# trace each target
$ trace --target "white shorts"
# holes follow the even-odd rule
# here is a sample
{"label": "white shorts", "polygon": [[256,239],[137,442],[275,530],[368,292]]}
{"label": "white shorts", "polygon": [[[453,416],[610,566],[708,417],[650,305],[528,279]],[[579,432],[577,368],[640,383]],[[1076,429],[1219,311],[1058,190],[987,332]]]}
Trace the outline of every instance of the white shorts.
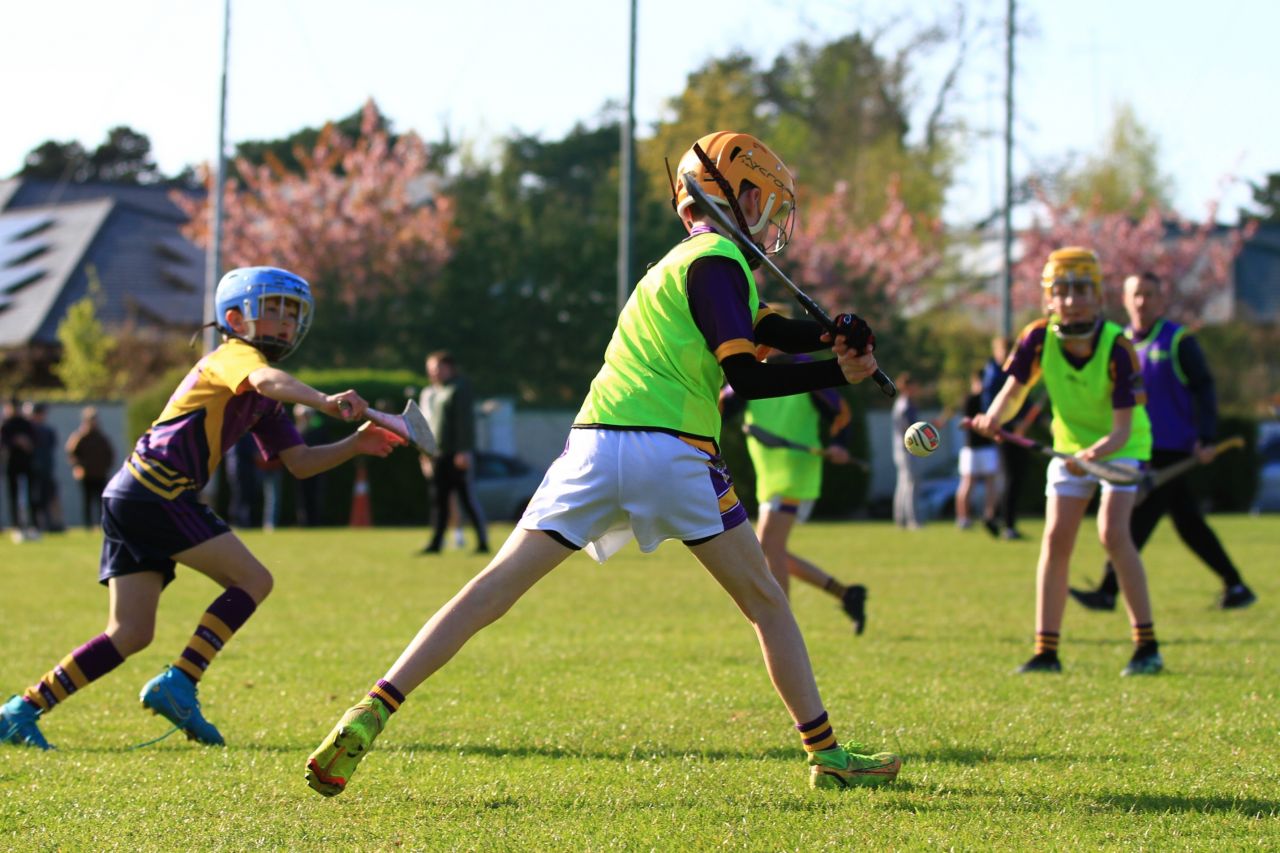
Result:
{"label": "white shorts", "polygon": [[[1087,473],[1077,476],[1067,470],[1065,459],[1055,458],[1050,461],[1047,469],[1046,496],[1057,496],[1083,498],[1091,498],[1097,485],[1101,483],[1104,494],[1110,492],[1135,492],[1140,487],[1138,483],[1126,485],[1114,484]],[[1123,458],[1106,459],[1110,463],[1141,469],[1142,463],[1135,459]]]}
{"label": "white shorts", "polygon": [[816,501],[812,500],[794,501],[779,495],[768,500],[761,508],[773,513],[789,513],[795,515],[797,522],[802,523],[807,522],[810,517]]}
{"label": "white shorts", "polygon": [[518,523],[524,529],[554,531],[602,563],[619,550],[634,536],[642,552],[651,552],[667,539],[688,541],[708,538],[747,521],[746,513],[733,490],[728,471],[719,457],[666,432],[580,428],[571,430],[564,452],[553,462]]}
{"label": "white shorts", "polygon": [[967,476],[983,477],[996,475],[999,470],[999,452],[997,446],[987,446],[976,448],[965,446],[960,449],[959,454],[958,467],[960,475]]}

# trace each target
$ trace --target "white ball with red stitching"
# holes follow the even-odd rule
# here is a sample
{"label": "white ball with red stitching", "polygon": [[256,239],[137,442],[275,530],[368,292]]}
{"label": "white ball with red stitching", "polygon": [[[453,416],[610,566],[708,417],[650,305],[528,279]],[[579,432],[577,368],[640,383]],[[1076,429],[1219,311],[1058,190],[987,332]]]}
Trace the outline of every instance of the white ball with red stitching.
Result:
{"label": "white ball with red stitching", "polygon": [[922,421],[912,424],[905,432],[903,436],[903,443],[907,451],[916,457],[925,457],[936,451],[940,446],[940,435],[936,427],[932,423]]}

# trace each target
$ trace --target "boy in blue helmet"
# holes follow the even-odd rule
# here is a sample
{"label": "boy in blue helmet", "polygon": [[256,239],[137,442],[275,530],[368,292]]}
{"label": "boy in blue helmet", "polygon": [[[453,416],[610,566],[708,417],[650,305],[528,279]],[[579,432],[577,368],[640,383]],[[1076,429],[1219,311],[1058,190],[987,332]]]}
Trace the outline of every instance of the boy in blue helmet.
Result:
{"label": "boy in blue helmet", "polygon": [[105,631],[69,653],[21,694],[13,696],[0,709],[0,741],[51,749],[37,726],[38,718],[151,643],[160,595],[180,563],[206,575],[225,589],[204,612],[190,640],[175,662],[142,687],[142,706],[168,719],[191,739],[211,746],[225,743],[219,731],[203,717],[195,689],[207,666],[271,591],[272,576],[219,517],[197,499],[224,455],[243,435],[252,434],[265,458],[278,457],[294,476],[304,478],[326,471],[359,454],[386,456],[402,439],[369,423],[342,441],[310,448],[301,440],[288,411],[298,402],[347,421],[362,418],[368,404],[353,390],[327,396],[270,364],[288,356],[306,336],[314,306],[308,283],[295,274],[268,266],[228,271],[216,289],[217,326],[224,342],[196,363],[104,491],[102,512],[103,544],[98,580],[110,590],[109,615]]}

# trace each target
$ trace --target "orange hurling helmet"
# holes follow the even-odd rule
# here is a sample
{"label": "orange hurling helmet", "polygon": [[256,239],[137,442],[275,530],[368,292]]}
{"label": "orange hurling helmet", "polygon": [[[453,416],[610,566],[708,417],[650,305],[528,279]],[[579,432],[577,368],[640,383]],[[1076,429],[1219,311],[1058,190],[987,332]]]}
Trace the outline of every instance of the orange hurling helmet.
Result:
{"label": "orange hurling helmet", "polygon": [[[780,252],[789,241],[794,224],[796,203],[794,177],[784,162],[762,142],[750,134],[727,131],[721,131],[705,135],[695,143],[707,156],[711,164],[711,169],[691,146],[678,163],[675,185],[675,206],[678,214],[694,202],[679,177],[691,172],[712,201],[727,208],[743,229],[771,255]],[[760,218],[754,225],[743,222],[737,207],[737,197],[742,191],[743,181],[761,191]],[[731,189],[731,197],[727,195],[716,177],[722,177]]]}

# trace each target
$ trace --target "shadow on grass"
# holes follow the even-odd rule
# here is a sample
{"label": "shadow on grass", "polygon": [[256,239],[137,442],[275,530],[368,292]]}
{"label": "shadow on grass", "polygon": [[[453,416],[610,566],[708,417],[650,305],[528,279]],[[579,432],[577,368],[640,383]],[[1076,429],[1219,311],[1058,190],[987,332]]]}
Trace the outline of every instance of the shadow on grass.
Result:
{"label": "shadow on grass", "polygon": [[1226,796],[1212,796],[1116,793],[1098,798],[1101,806],[1123,812],[1154,813],[1171,813],[1178,812],[1216,814],[1224,813],[1237,814],[1248,817],[1280,817],[1280,801]]}

